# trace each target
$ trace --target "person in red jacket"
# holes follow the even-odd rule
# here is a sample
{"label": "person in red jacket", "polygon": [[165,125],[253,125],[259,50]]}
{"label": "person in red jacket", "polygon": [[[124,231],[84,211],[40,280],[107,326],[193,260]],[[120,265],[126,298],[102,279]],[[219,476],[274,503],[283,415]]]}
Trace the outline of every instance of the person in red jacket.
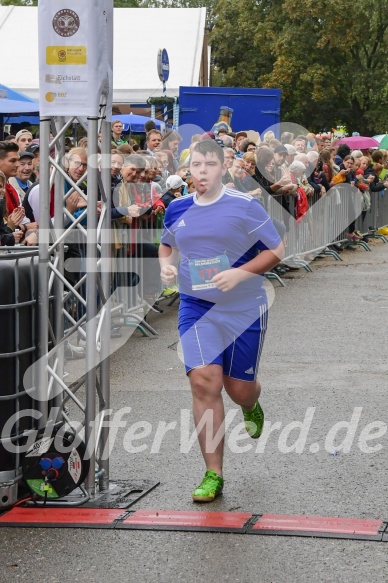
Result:
{"label": "person in red jacket", "polygon": [[[37,245],[37,233],[36,235],[37,224],[31,223],[29,219],[25,217],[25,212],[22,206],[20,197],[18,193],[8,181],[11,177],[16,176],[19,160],[19,152],[18,145],[13,142],[7,141],[0,141],[0,170],[5,176],[7,181],[5,187],[5,193],[7,221],[8,226],[13,230],[20,229],[25,237],[24,244],[33,245]],[[28,233],[29,229],[32,232]]]}

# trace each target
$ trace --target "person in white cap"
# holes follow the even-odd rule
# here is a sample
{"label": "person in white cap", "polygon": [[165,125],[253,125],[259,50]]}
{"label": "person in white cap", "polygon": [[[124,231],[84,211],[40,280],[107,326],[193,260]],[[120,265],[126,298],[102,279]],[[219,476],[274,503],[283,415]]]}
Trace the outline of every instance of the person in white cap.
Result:
{"label": "person in white cap", "polygon": [[297,152],[295,148],[292,144],[284,144],[285,148],[286,148],[288,153],[286,159],[286,163],[289,165],[293,162],[295,157],[297,154]]}
{"label": "person in white cap", "polygon": [[181,177],[177,175],[170,175],[166,181],[166,188],[168,189],[162,197],[162,200],[166,208],[167,208],[170,203],[174,200],[182,195],[182,187],[187,185],[187,183],[183,181]]}
{"label": "person in white cap", "polygon": [[31,145],[33,137],[31,132],[30,131],[26,129],[22,129],[17,133],[15,137],[15,141],[19,147],[19,151],[23,151],[23,152]]}

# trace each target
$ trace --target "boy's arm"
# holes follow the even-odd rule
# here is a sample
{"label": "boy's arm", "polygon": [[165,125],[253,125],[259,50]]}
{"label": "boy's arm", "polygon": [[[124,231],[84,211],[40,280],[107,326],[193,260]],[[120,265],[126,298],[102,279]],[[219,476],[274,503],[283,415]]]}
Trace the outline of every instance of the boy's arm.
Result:
{"label": "boy's arm", "polygon": [[174,282],[178,274],[177,267],[179,259],[179,254],[178,249],[165,245],[161,243],[159,247],[159,259],[161,270],[161,278],[164,284],[170,284]]}

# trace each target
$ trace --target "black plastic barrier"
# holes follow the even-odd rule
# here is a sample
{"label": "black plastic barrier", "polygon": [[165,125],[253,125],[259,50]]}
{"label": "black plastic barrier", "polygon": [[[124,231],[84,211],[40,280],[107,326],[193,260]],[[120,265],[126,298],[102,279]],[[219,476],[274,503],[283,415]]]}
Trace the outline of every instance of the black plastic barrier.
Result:
{"label": "black plastic barrier", "polygon": [[[22,443],[18,437],[22,432],[32,428],[33,419],[29,416],[21,417],[18,421],[18,412],[33,408],[33,402],[23,386],[23,378],[26,371],[36,359],[37,345],[37,335],[38,259],[36,251],[13,250],[0,252],[0,509],[14,504],[18,497],[18,483],[21,479],[20,456],[14,447]],[[11,420],[16,422],[9,428]]]}

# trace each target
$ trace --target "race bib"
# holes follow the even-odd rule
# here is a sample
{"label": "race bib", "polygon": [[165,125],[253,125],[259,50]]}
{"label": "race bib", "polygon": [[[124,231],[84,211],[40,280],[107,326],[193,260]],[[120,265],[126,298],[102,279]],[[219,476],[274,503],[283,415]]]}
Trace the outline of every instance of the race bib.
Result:
{"label": "race bib", "polygon": [[199,259],[189,261],[189,267],[192,286],[192,290],[199,290],[211,288],[216,288],[215,284],[211,282],[214,276],[223,271],[230,269],[230,265],[228,257],[224,254],[213,258]]}

